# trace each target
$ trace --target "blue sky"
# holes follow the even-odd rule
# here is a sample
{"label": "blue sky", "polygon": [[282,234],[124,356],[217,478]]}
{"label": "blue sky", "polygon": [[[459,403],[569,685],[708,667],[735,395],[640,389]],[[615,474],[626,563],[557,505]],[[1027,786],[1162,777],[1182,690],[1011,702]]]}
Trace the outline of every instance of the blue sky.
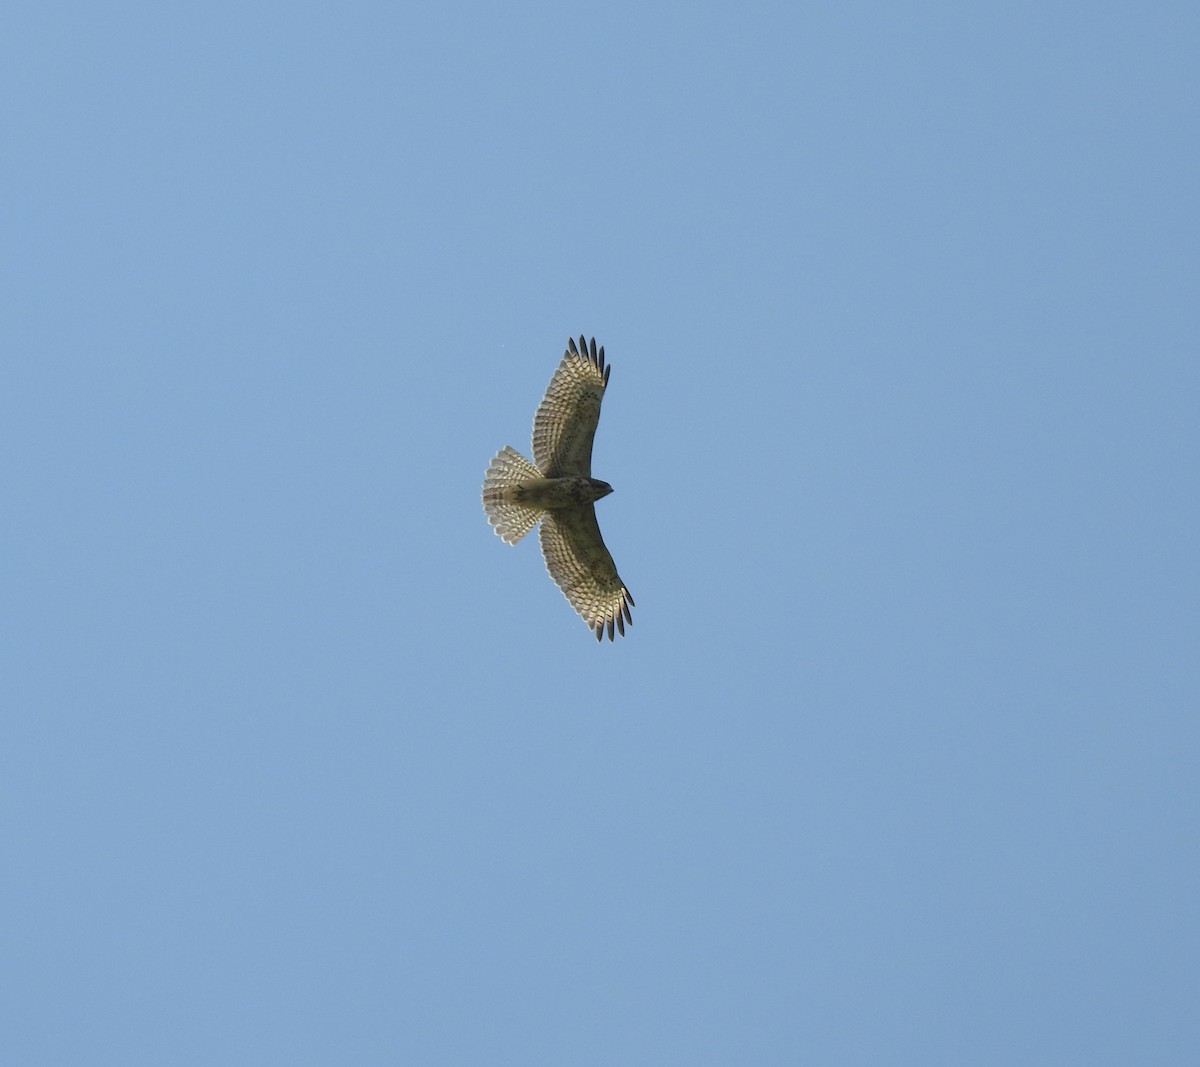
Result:
{"label": "blue sky", "polygon": [[[0,716],[0,1059],[9,1064],[1195,1064],[1200,1057],[1198,432],[1198,17],[1194,4],[511,5],[18,3],[3,15],[0,330],[3,334]],[[490,533],[478,501],[483,469],[504,443],[527,451],[532,414],[569,335],[597,336],[613,366],[593,467],[616,491],[598,505],[602,531],[637,604],[629,636],[599,648],[545,574],[533,539],[511,549]]]}

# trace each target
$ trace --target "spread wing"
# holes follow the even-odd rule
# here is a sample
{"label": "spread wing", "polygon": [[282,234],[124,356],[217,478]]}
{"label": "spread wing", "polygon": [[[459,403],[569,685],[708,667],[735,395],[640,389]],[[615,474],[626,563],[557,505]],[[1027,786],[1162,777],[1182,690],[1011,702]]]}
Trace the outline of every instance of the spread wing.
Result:
{"label": "spread wing", "polygon": [[532,443],[533,458],[545,477],[580,475],[590,478],[592,445],[610,369],[605,366],[603,346],[598,350],[593,337],[589,347],[581,335],[578,349],[573,338],[551,380],[535,416]]}
{"label": "spread wing", "polygon": [[635,603],[619,577],[612,558],[602,540],[592,503],[577,507],[548,510],[543,514],[540,529],[540,539],[547,570],[573,607],[601,640],[606,629],[610,642],[614,637],[614,625],[623,636],[626,622],[632,623],[630,609]]}

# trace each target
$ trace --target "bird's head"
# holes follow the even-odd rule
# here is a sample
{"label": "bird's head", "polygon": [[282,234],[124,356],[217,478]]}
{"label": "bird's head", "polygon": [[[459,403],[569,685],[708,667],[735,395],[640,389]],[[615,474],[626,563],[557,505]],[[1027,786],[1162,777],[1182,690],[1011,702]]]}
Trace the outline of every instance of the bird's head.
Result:
{"label": "bird's head", "polygon": [[594,499],[597,500],[613,492],[612,486],[601,480],[590,478],[588,480],[595,495]]}

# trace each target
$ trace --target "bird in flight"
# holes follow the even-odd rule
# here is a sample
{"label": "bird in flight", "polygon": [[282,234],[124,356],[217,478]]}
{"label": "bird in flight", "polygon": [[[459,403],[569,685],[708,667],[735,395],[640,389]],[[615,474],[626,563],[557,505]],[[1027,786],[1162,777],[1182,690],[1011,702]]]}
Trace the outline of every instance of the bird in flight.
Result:
{"label": "bird in flight", "polygon": [[509,445],[492,458],[483,483],[482,502],[490,524],[504,541],[514,545],[540,521],[541,547],[548,573],[600,641],[606,632],[611,642],[617,630],[623,635],[634,604],[601,537],[593,503],[613,491],[609,484],[591,477],[592,444],[611,367],[605,365],[604,349],[580,336],[578,346],[572,338],[535,414],[532,439],[533,464]]}

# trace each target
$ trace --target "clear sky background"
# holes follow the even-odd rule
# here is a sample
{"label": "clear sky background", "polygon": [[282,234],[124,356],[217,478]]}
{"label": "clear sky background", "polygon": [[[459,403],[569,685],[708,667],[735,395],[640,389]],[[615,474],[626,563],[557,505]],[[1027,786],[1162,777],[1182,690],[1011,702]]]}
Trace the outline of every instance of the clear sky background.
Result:
{"label": "clear sky background", "polygon": [[[1194,3],[820,4],[16,3],[6,5],[0,44],[2,444],[0,714],[0,1062],[16,1065],[479,1064],[1193,1065],[1200,1061],[1200,567],[1198,561],[1200,366],[1200,16]],[[526,452],[533,412],[571,333],[602,342],[613,367],[593,467],[616,491],[598,505],[603,534],[638,604],[629,636],[600,648],[546,575],[534,539],[509,548],[487,527],[478,492],[489,458],[506,442]]]}

